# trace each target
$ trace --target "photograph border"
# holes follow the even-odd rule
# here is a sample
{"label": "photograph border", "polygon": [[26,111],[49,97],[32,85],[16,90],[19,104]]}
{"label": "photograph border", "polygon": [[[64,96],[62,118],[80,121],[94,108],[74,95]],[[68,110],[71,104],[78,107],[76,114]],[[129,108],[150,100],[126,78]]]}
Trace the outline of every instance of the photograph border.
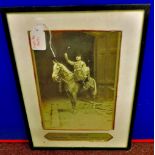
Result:
{"label": "photograph border", "polygon": [[[148,19],[149,15],[150,6],[149,4],[131,5],[126,4],[124,5],[112,5],[92,6],[71,6],[55,7],[51,6],[43,7],[22,7],[4,8],[0,8],[0,14],[2,17],[5,32],[9,49],[9,52],[13,69],[16,84],[19,95],[20,100],[23,110],[23,116],[25,120],[28,137],[30,144],[31,148],[34,149],[64,149],[90,149],[88,150],[94,149],[92,150],[97,149],[118,150],[120,149],[127,150],[131,148],[132,128],[133,130],[134,121],[136,110],[136,104],[137,100],[140,81],[140,76],[142,68],[142,64],[144,55],[145,40],[146,36]],[[116,147],[111,148],[107,148],[105,147],[101,148],[91,147],[93,148],[87,147],[39,147],[34,146],[32,140],[32,136],[30,133],[30,129],[26,113],[26,109],[25,109],[23,97],[19,79],[17,69],[16,63],[13,50],[13,46],[11,40],[11,36],[9,32],[9,26],[7,20],[7,16],[6,18],[7,13],[16,13],[41,12],[62,12],[68,11],[72,12],[77,11],[99,11],[101,10],[107,10],[111,11],[124,10],[144,10],[145,14],[144,15],[144,23],[142,33],[142,38],[140,47],[140,51],[138,70],[136,82],[136,86],[135,90],[134,101],[132,110],[132,114],[130,126],[130,131],[128,140],[128,144],[126,148],[114,148]]]}

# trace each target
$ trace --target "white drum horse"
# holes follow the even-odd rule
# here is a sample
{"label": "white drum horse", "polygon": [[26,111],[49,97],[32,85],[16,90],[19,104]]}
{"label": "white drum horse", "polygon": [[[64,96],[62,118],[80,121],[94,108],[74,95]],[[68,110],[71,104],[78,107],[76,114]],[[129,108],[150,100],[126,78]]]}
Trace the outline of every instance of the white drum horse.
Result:
{"label": "white drum horse", "polygon": [[[82,89],[82,84],[79,84],[81,83],[75,81],[74,77],[74,73],[72,72],[64,65],[63,64],[53,60],[53,65],[54,63],[53,68],[52,79],[56,82],[62,82],[64,83],[64,87],[67,94],[71,101],[72,106],[73,110],[76,108],[77,99],[77,95],[81,88]],[[94,80],[91,76],[87,82],[87,89],[84,89],[89,92],[90,92],[91,97],[94,99],[97,93],[96,83],[95,78]]]}

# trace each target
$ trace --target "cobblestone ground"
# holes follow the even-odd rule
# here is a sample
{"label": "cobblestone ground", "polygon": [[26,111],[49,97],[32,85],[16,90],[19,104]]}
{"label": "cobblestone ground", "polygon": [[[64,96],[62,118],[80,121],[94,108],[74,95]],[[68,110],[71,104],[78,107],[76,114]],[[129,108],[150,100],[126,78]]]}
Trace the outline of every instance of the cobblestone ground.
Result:
{"label": "cobblestone ground", "polygon": [[42,110],[42,115],[43,125],[45,129],[80,129],[84,130],[88,129],[95,130],[109,130],[113,128],[114,112],[114,102],[110,101],[108,101],[100,103],[94,102],[87,100],[79,99],[76,106],[76,110],[73,112],[71,104],[68,98],[56,98],[43,103],[41,108]]}

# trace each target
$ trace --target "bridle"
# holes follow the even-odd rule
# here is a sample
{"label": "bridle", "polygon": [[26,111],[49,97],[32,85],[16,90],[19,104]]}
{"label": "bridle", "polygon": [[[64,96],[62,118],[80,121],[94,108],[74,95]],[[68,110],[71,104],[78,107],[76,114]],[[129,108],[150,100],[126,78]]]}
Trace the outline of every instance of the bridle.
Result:
{"label": "bridle", "polygon": [[[59,68],[59,72],[58,70],[57,75],[58,79],[56,80],[59,84],[59,91],[61,86],[62,86],[62,80],[64,83],[68,83],[68,81],[67,81],[58,74],[62,74],[60,72],[64,71],[62,70],[62,66],[59,64],[57,63],[59,62],[56,62]],[[67,76],[67,75],[66,74],[66,76]],[[61,92],[61,91],[60,90],[60,92]]]}

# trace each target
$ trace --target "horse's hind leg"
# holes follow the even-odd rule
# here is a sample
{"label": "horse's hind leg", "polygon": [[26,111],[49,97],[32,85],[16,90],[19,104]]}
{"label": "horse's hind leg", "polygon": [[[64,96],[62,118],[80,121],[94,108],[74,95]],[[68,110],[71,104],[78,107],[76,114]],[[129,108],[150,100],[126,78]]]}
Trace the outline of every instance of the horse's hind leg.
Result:
{"label": "horse's hind leg", "polygon": [[90,96],[93,109],[94,107],[95,109],[95,102],[96,94],[94,94],[94,90],[90,90],[90,94],[89,92]]}

